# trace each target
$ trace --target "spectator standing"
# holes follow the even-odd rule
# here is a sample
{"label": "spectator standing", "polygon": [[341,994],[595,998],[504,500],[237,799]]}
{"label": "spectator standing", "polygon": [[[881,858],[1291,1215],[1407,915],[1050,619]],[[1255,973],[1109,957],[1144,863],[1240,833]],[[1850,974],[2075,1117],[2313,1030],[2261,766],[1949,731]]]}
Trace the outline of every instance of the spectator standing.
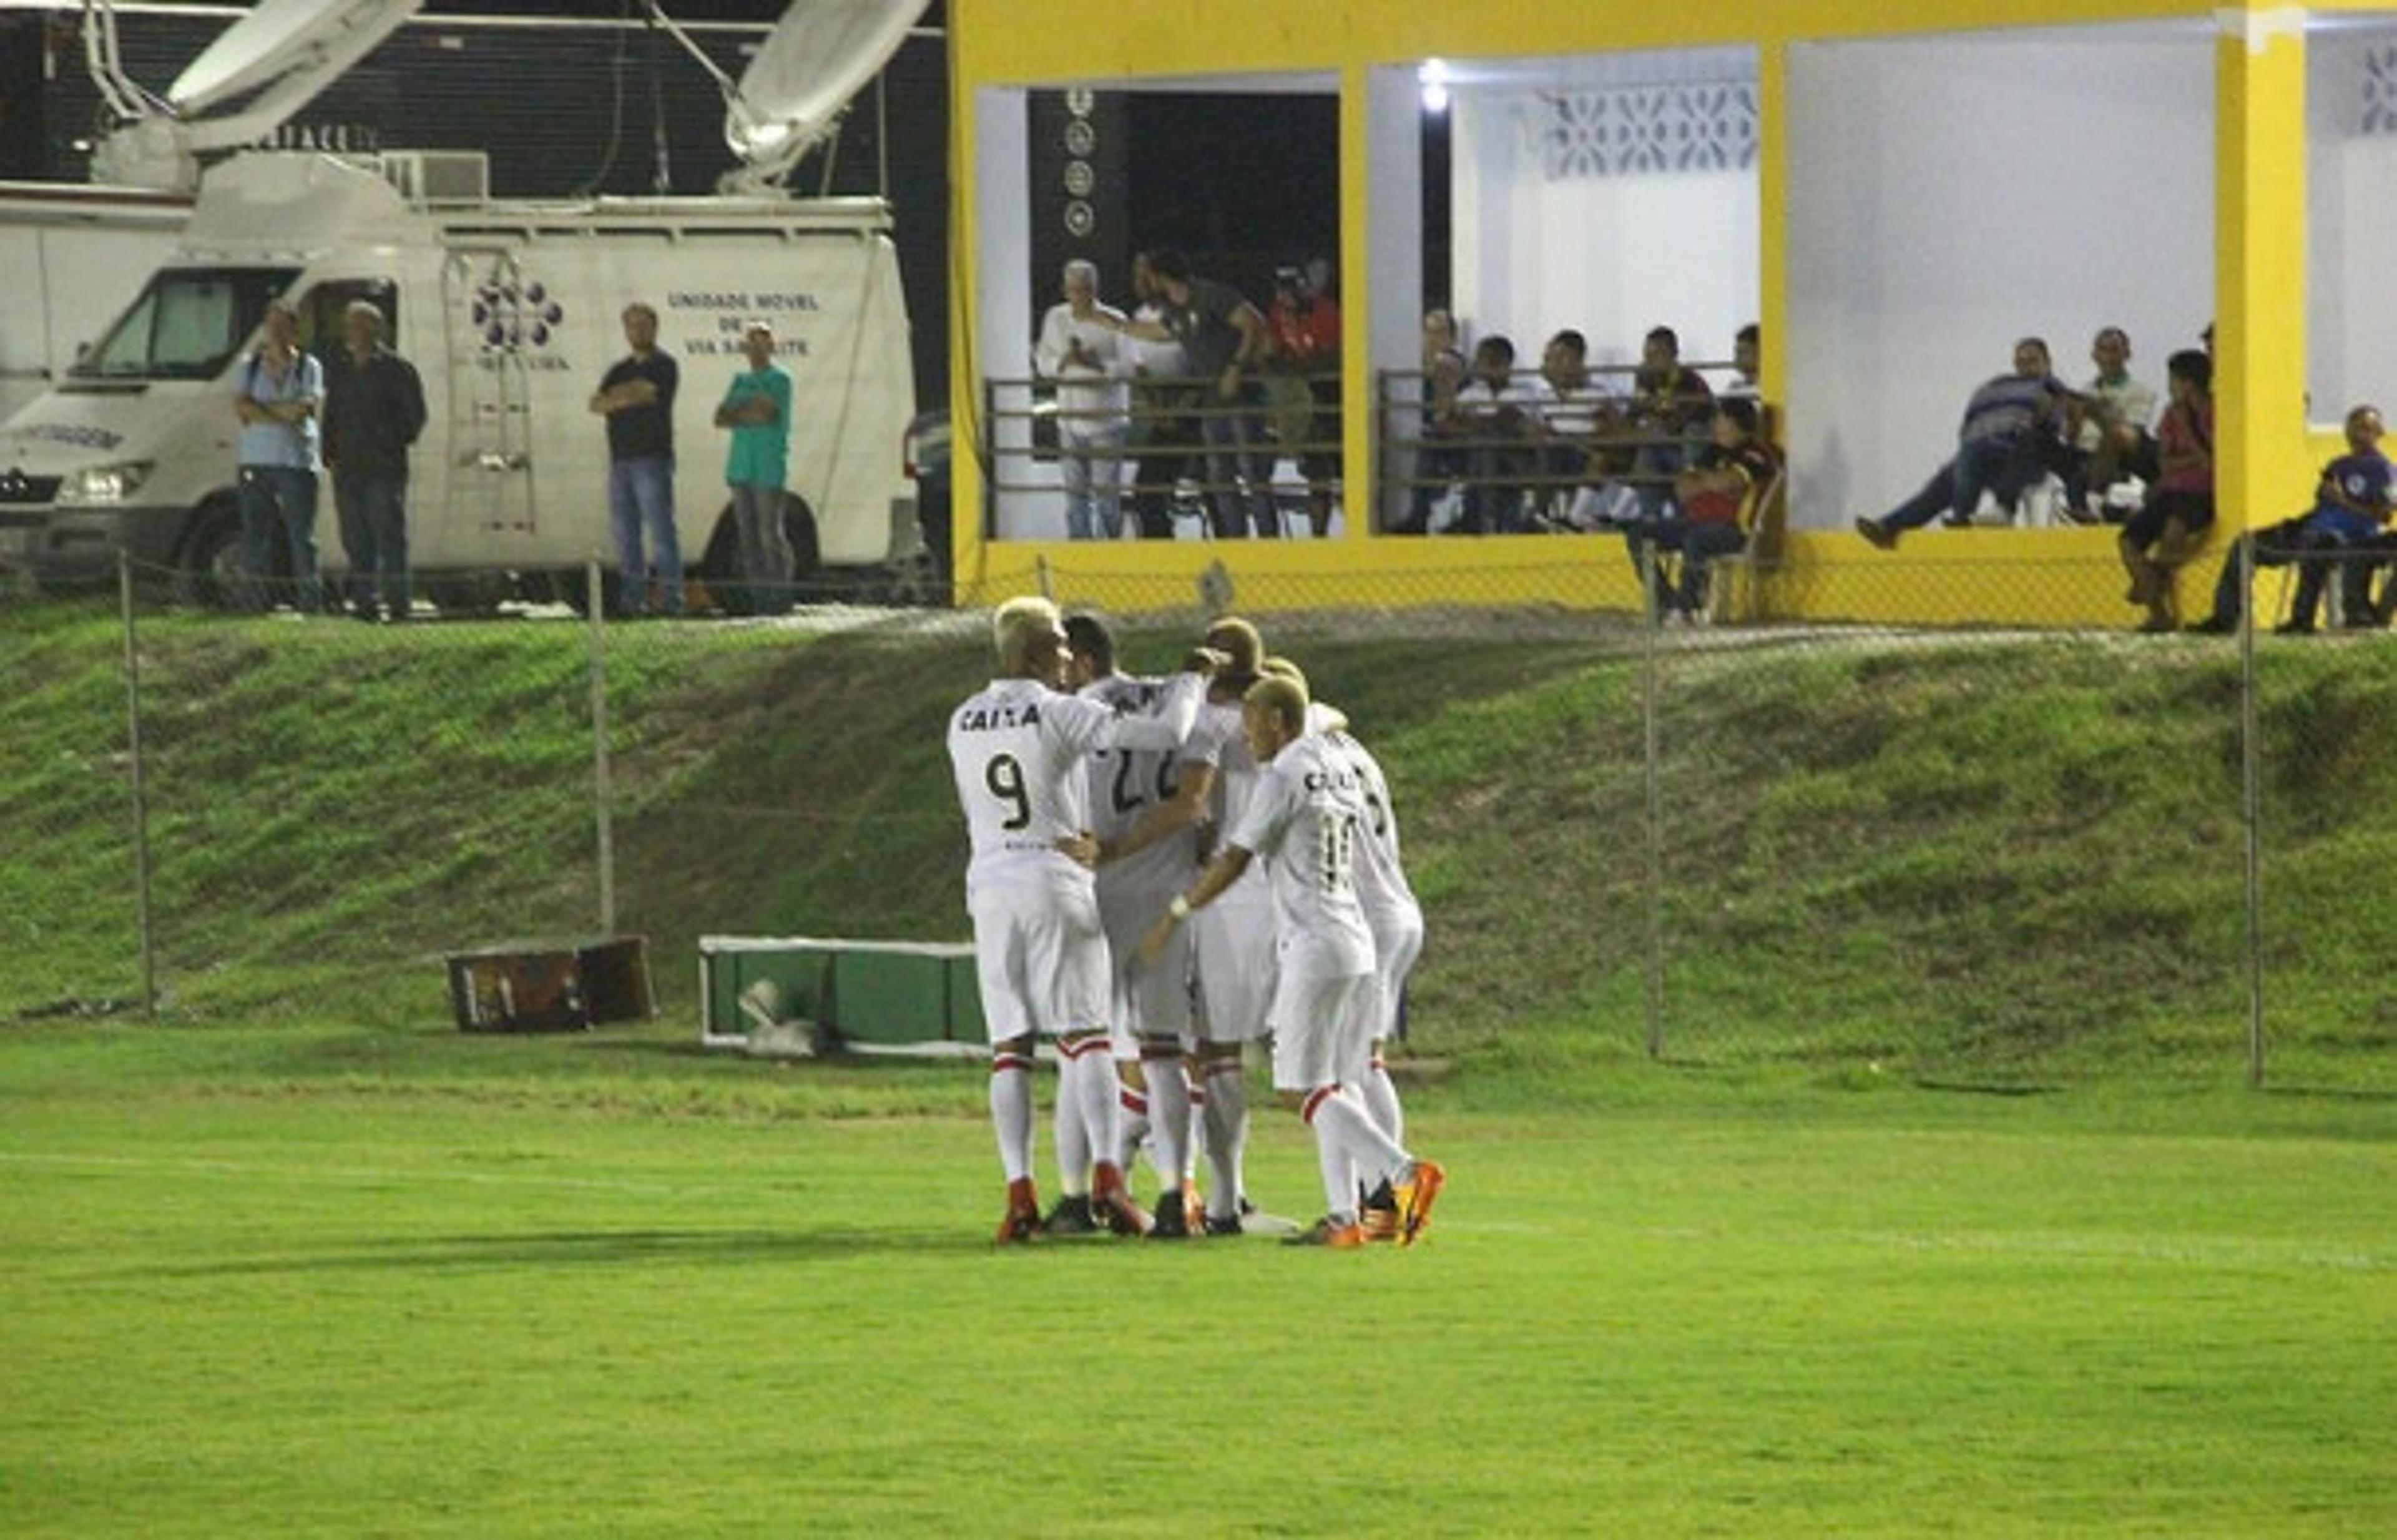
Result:
{"label": "spectator standing", "polygon": [[2125,523],[2118,542],[2129,581],[2128,600],[2148,607],[2142,631],[2163,632],[2178,627],[2176,572],[2196,542],[2215,521],[2214,408],[2210,391],[2211,357],[2200,350],[2182,350],[2168,359],[2169,403],[2157,425],[2158,474],[2140,507]]}
{"label": "spectator standing", "polygon": [[1191,471],[1194,452],[1200,442],[1199,422],[1190,411],[1195,400],[1186,355],[1177,340],[1149,340],[1163,329],[1168,309],[1147,252],[1133,256],[1134,327],[1127,328],[1121,340],[1125,371],[1131,380],[1132,408],[1129,444],[1133,462],[1133,503],[1135,522],[1143,538],[1167,540],[1173,538],[1172,500],[1176,484]]}
{"label": "spectator standing", "polygon": [[1291,266],[1277,270],[1275,298],[1265,316],[1273,345],[1270,370],[1265,379],[1273,432],[1282,452],[1292,458],[1307,486],[1310,522],[1315,535],[1327,533],[1332,514],[1333,486],[1342,474],[1340,406],[1343,338],[1339,307],[1308,268]]}
{"label": "spectator standing", "polygon": [[1968,524],[1985,490],[2010,505],[2047,473],[2051,456],[2062,449],[2061,435],[2073,393],[2054,375],[2046,342],[2036,337],[2021,339],[2014,348],[2014,372],[1987,381],[1969,399],[1960,431],[1958,452],[1912,497],[1879,519],[1858,517],[1855,529],[1878,549],[1893,550],[1905,531],[1923,527],[1945,516],[1951,523]]}
{"label": "spectator standing", "polygon": [[644,554],[644,530],[661,586],[661,605],[666,615],[679,615],[683,609],[683,567],[675,516],[673,410],[679,381],[676,360],[657,346],[658,315],[651,305],[637,301],[625,306],[621,322],[631,352],[606,372],[588,409],[606,418],[609,457],[609,516],[619,559],[622,613],[630,618],[648,613],[650,564]]}
{"label": "spectator standing", "polygon": [[319,431],[317,413],[325,392],[320,363],[298,346],[298,317],[289,304],[277,299],[265,307],[261,340],[239,368],[233,408],[239,422],[237,498],[242,526],[245,566],[255,608],[269,609],[275,544],[279,535],[289,555],[295,608],[303,613],[315,613],[320,604],[315,529],[318,496]]}
{"label": "spectator standing", "polygon": [[340,533],[351,569],[352,606],[356,618],[371,623],[381,615],[393,623],[405,623],[412,612],[406,508],[409,449],[421,434],[427,418],[420,377],[412,365],[382,343],[386,319],[374,302],[362,299],[349,302],[342,315],[343,346],[328,355],[322,442],[325,466],[332,475]]}
{"label": "spectator standing", "polygon": [[1271,349],[1265,320],[1254,305],[1229,285],[1194,275],[1187,256],[1171,248],[1153,252],[1149,262],[1166,306],[1158,323],[1126,322],[1126,330],[1147,341],[1179,341],[1196,379],[1209,384],[1202,397],[1201,424],[1217,537],[1277,536],[1279,529],[1267,483],[1269,468],[1258,463],[1263,433],[1252,371]]}
{"label": "spectator standing", "polygon": [[750,614],[770,612],[773,589],[788,582],[791,558],[782,527],[782,504],[787,479],[788,442],[792,425],[793,381],[788,373],[774,363],[775,336],[770,324],[762,320],[751,322],[743,331],[743,349],[749,368],[734,377],[713,416],[716,426],[730,430],[727,470],[745,589],[743,608]]}
{"label": "spectator standing", "polygon": [[1117,539],[1122,534],[1121,466],[1129,428],[1129,395],[1122,378],[1124,314],[1098,301],[1098,268],[1084,259],[1066,261],[1063,274],[1064,301],[1046,311],[1036,347],[1036,367],[1042,377],[1058,382],[1056,395],[1059,461],[1064,486],[1068,537],[1073,540]]}

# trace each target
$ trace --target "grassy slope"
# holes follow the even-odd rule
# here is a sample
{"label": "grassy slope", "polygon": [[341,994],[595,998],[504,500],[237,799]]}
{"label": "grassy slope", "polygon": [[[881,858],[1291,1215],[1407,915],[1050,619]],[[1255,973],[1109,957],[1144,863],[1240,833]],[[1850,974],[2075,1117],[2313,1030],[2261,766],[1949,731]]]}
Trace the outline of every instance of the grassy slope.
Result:
{"label": "grassy slope", "polygon": [[[1681,1059],[1897,1060],[1930,1077],[2031,1080],[2127,1065],[2236,1077],[2245,1032],[2233,654],[2223,647],[1985,638],[1927,644],[1840,636],[1671,652],[1660,664],[1665,1051]],[[533,624],[438,627],[396,639],[359,628],[165,621],[143,634],[161,948],[178,1007],[209,1015],[288,1009],[403,1024],[439,1015],[437,953],[506,935],[584,931],[596,912],[583,630]],[[1433,931],[1415,1005],[1427,1052],[1537,1072],[1640,1056],[1647,1024],[1640,663],[1619,635],[1582,640],[1278,635],[1389,766]],[[699,625],[610,632],[619,925],[651,936],[670,1000],[686,999],[690,940],[708,931],[960,937],[959,836],[940,737],[946,708],[984,670],[975,636],[793,635]],[[2389,757],[2397,661],[2389,648],[2274,649],[2268,676],[2268,869],[2276,1046],[2314,1054],[2318,1074],[2386,1054],[2397,1005],[2382,976],[2386,930],[2357,898],[2397,854],[2397,834],[2353,815],[2397,792]],[[116,636],[104,617],[76,622],[0,611],[0,676],[33,682],[0,702],[0,1009],[133,989]],[[1159,663],[1171,641],[1133,642],[1133,663]]]}

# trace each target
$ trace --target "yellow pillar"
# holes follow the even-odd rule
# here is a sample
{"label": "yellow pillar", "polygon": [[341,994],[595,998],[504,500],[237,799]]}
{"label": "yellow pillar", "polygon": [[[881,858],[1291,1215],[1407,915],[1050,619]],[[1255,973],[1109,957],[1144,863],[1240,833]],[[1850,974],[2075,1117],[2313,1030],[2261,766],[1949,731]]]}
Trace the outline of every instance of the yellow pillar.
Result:
{"label": "yellow pillar", "polygon": [[2216,315],[2216,486],[2222,526],[2227,531],[2270,524],[2303,503],[2303,471],[2293,487],[2291,469],[2304,465],[2306,139],[2304,11],[2298,7],[2245,0],[2217,11]]}
{"label": "yellow pillar", "polygon": [[[1787,40],[1773,36],[1761,42],[1758,48],[1759,323],[1764,343],[1759,388],[1764,400],[1778,410],[1786,401],[1788,147]],[[1782,445],[1788,444],[1788,427],[1785,421],[1775,428]]]}

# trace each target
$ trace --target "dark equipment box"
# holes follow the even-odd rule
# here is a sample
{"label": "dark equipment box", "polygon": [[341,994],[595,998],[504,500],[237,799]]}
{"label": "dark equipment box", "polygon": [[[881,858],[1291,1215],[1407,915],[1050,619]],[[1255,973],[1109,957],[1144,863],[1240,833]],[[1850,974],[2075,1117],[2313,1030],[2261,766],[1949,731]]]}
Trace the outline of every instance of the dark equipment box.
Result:
{"label": "dark equipment box", "polygon": [[470,1032],[534,1032],[583,1030],[597,1024],[653,1019],[657,1010],[643,937],[608,938],[578,944],[516,944],[450,955],[447,959],[452,1002],[460,1029]]}

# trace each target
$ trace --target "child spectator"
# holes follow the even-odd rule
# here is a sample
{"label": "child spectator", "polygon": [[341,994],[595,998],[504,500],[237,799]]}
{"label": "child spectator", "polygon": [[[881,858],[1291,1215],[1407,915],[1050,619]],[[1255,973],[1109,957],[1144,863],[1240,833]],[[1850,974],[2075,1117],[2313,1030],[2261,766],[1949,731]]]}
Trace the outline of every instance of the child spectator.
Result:
{"label": "child spectator", "polygon": [[[2282,635],[2311,634],[2323,583],[2336,553],[2351,546],[2376,542],[2390,514],[2392,467],[2377,448],[2385,431],[2380,411],[2364,404],[2350,411],[2344,426],[2349,451],[2325,466],[2313,507],[2306,514],[2254,533],[2254,565],[2258,568],[2300,564],[2300,576],[2289,620],[2276,628]],[[2193,629],[2224,634],[2236,629],[2245,598],[2236,548],[2227,556],[2217,584],[2212,614]],[[2369,568],[2356,561],[2346,571],[2341,596],[2351,604],[2349,624],[2372,624],[2374,614],[2368,596]]]}
{"label": "child spectator", "polygon": [[2211,357],[2200,350],[2183,350],[2168,360],[2169,402],[2156,430],[2161,471],[2139,509],[2125,524],[2118,542],[2130,582],[2127,598],[2149,609],[2141,631],[2167,632],[2178,627],[2173,574],[2215,519],[2214,410],[2210,391]]}

